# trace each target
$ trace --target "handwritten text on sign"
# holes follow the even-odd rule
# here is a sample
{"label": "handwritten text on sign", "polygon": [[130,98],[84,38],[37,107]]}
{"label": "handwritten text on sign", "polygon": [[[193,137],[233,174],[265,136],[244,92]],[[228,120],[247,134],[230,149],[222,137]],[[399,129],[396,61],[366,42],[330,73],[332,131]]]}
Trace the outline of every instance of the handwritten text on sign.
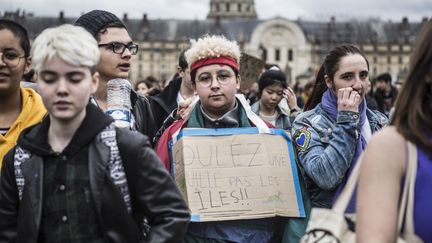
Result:
{"label": "handwritten text on sign", "polygon": [[299,210],[287,142],[282,136],[263,134],[242,134],[227,136],[202,136],[184,137],[174,145],[173,151],[174,161],[174,172],[177,184],[188,202],[192,215],[199,215],[199,221],[209,221],[243,219],[270,217],[278,215],[283,216],[299,216]]}

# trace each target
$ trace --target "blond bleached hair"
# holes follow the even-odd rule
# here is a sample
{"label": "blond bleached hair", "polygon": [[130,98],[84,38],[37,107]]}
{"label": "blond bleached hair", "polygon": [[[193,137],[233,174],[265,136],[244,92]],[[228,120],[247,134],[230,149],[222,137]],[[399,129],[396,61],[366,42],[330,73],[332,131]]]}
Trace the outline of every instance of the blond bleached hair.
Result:
{"label": "blond bleached hair", "polygon": [[240,49],[236,41],[231,41],[221,35],[206,35],[196,40],[191,40],[191,47],[185,52],[185,56],[188,64],[191,65],[198,60],[215,57],[226,56],[230,57],[236,60],[237,64],[239,64],[241,54]]}
{"label": "blond bleached hair", "polygon": [[56,56],[63,60],[65,62],[71,65],[89,67],[92,71],[99,61],[100,55],[97,40],[87,31],[81,27],[68,24],[65,24],[60,26],[46,29],[35,39],[31,49],[31,54],[34,68],[36,72],[39,72],[44,64]]}

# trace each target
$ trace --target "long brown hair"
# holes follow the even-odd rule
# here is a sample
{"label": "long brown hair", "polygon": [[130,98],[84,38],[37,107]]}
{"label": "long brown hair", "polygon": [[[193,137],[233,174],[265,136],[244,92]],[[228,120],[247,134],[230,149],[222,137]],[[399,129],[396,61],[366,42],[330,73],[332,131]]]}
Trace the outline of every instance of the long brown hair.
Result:
{"label": "long brown hair", "polygon": [[362,56],[365,60],[369,70],[369,63],[367,59],[363,53],[355,46],[351,44],[342,44],[334,48],[327,54],[321,67],[316,77],[314,87],[311,95],[307,102],[306,102],[304,111],[313,109],[316,105],[320,103],[323,94],[327,89],[325,81],[325,75],[327,75],[332,81],[336,72],[339,68],[340,60],[344,57],[348,55],[354,54],[358,54]]}
{"label": "long brown hair", "polygon": [[392,124],[396,126],[397,131],[401,134],[408,140],[420,146],[432,157],[432,68],[432,19],[424,23],[416,44],[415,49],[411,57],[409,71],[405,82],[397,99]]}

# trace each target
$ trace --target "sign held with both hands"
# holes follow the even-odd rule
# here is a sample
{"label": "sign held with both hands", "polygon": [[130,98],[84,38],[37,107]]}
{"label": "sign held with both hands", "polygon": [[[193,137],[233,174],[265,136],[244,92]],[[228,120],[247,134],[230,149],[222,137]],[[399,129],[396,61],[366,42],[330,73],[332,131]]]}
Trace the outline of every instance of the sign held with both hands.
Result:
{"label": "sign held with both hands", "polygon": [[176,182],[189,206],[192,216],[192,221],[211,221],[249,219],[279,216],[294,217],[305,217],[303,205],[291,140],[283,130],[273,129],[273,134],[259,134],[257,128],[233,128],[229,129],[184,129],[179,135],[180,139],[172,146],[172,165]]}

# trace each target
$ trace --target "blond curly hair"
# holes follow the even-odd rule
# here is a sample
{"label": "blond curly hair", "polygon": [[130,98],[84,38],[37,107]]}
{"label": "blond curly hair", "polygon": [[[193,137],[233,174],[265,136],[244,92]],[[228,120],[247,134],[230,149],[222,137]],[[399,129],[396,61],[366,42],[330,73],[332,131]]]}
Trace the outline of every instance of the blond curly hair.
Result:
{"label": "blond curly hair", "polygon": [[236,41],[231,41],[221,35],[206,35],[196,40],[191,40],[191,47],[185,52],[185,56],[188,63],[190,67],[193,63],[202,59],[213,58],[217,58],[223,56],[227,56],[233,58],[239,65],[241,53],[240,49]]}

